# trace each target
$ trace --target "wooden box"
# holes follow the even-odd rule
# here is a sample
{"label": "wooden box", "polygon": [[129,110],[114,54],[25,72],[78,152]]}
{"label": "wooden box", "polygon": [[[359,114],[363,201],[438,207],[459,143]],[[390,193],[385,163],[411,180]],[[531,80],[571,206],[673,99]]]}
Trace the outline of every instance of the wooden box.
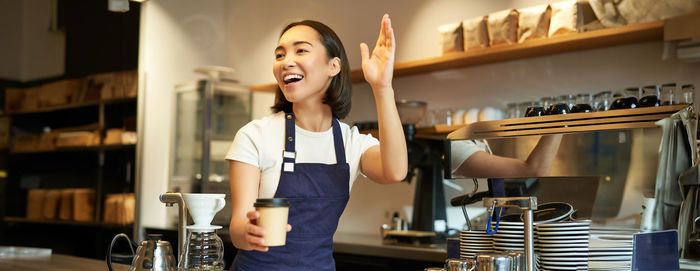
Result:
{"label": "wooden box", "polygon": [[44,196],[48,190],[42,189],[30,189],[27,195],[26,214],[26,218],[31,219],[40,219],[43,217],[42,212]]}
{"label": "wooden box", "polygon": [[93,189],[73,189],[73,220],[77,221],[81,221],[88,222],[93,221],[94,214],[95,192]]}

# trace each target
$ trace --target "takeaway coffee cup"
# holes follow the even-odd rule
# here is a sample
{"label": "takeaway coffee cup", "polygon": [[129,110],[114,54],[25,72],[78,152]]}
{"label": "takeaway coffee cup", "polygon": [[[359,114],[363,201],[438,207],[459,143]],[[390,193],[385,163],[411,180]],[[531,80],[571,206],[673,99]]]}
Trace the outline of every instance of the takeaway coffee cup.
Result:
{"label": "takeaway coffee cup", "polygon": [[264,241],[266,246],[282,246],[286,244],[286,239],[288,215],[290,203],[286,198],[270,198],[266,199],[257,199],[254,206],[260,215],[257,221],[257,225],[265,229]]}

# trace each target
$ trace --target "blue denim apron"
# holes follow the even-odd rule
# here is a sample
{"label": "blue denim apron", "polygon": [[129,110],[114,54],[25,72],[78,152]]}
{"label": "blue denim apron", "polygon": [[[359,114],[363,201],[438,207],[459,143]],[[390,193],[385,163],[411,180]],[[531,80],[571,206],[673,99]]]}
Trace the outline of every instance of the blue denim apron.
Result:
{"label": "blue denim apron", "polygon": [[[288,232],[285,246],[269,247],[269,252],[239,250],[230,270],[246,271],[251,270],[335,270],[335,263],[333,257],[333,235],[337,228],[339,219],[349,199],[349,166],[346,162],[344,146],[339,124],[337,119],[333,118],[332,128],[335,152],[337,164],[303,163],[295,163],[295,118],[293,113],[285,113],[285,148],[283,152],[283,161],[280,178],[275,197],[288,198],[290,202],[289,223],[292,227],[292,231]],[[320,149],[328,146],[319,146]]]}

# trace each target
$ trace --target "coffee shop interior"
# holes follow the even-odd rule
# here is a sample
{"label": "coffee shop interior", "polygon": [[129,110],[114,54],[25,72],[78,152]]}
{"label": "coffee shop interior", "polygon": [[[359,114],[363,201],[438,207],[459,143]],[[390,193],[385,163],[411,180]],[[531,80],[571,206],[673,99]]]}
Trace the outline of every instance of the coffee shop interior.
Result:
{"label": "coffee shop interior", "polygon": [[[334,257],[337,270],[420,270],[445,266],[448,259],[471,259],[478,267],[483,256],[531,259],[542,270],[625,270],[644,263],[647,251],[632,242],[671,233],[676,256],[670,258],[683,269],[700,270],[700,244],[694,223],[698,211],[697,118],[694,89],[700,82],[700,0],[599,0],[462,0],[323,1],[189,0],[32,0],[28,1],[0,1],[0,259],[0,267],[29,265],[61,254],[95,263],[96,270],[105,270],[107,257],[123,268],[133,263],[129,244],[114,237],[123,232],[140,250],[141,240],[167,240],[176,259],[184,254],[188,220],[182,193],[224,193],[226,202],[210,223],[224,227],[217,231],[223,266],[228,269],[236,254],[227,229],[231,215],[228,162],[224,158],[238,129],[250,121],[270,115],[277,85],[271,69],[281,29],[290,22],[311,18],[330,26],[340,37],[348,55],[353,84],[352,109],[343,122],[376,136],[377,110],[371,88],[363,79],[359,43],[375,44],[382,14],[389,13],[397,42],[393,86],[405,135],[408,148],[409,173],[402,183],[380,185],[359,174],[334,236]],[[542,135],[564,134],[548,174],[510,178],[459,175],[460,143],[471,142],[493,154],[525,160]],[[551,252],[558,231],[574,230],[566,236],[583,235],[579,247],[586,256]],[[488,201],[493,197],[530,197],[524,201]],[[611,244],[622,249],[612,252],[601,248]],[[620,239],[595,239],[612,234]]]}

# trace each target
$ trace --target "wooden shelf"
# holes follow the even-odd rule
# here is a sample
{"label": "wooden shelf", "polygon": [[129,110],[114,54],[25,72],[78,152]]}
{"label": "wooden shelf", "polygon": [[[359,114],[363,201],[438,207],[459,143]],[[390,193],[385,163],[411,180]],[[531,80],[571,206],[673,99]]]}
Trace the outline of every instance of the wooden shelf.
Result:
{"label": "wooden shelf", "polygon": [[48,107],[25,111],[12,112],[8,112],[2,115],[7,116],[27,114],[40,113],[63,110],[79,108],[94,106],[97,106],[101,104],[111,104],[131,102],[135,102],[137,98],[135,96],[130,98],[125,98],[104,100],[100,100],[70,104],[55,106]]}
{"label": "wooden shelf", "polygon": [[84,226],[122,228],[133,227],[133,224],[119,224],[99,222],[91,221],[87,222],[79,221],[64,220],[50,219],[30,219],[22,217],[4,217],[3,222],[26,223],[44,224],[63,225]]}
{"label": "wooden shelf", "polygon": [[10,151],[9,153],[13,155],[35,154],[44,153],[70,152],[93,151],[104,151],[117,150],[130,149],[135,148],[136,144],[130,144],[126,145],[104,145],[96,146],[74,147],[59,147],[55,149],[51,150],[22,151]]}
{"label": "wooden shelf", "polygon": [[[444,70],[461,68],[505,61],[570,52],[614,46],[647,41],[664,40],[664,21],[653,22],[619,27],[602,29],[588,32],[571,34],[536,40],[527,41],[523,43],[473,50],[420,60],[396,63],[394,67],[394,78]],[[274,92],[277,87],[276,83],[250,87],[252,91],[261,91]],[[352,82],[356,83],[364,81],[362,69],[351,71]]]}
{"label": "wooden shelf", "polygon": [[670,105],[666,106],[614,110],[585,113],[574,113],[562,115],[554,115],[508,119],[478,122],[468,125],[449,134],[447,138],[454,140],[475,139],[553,134],[558,134],[615,130],[624,130],[642,128],[657,128],[656,121],[660,120],[680,111],[685,111],[695,115],[694,109],[686,105]]}

